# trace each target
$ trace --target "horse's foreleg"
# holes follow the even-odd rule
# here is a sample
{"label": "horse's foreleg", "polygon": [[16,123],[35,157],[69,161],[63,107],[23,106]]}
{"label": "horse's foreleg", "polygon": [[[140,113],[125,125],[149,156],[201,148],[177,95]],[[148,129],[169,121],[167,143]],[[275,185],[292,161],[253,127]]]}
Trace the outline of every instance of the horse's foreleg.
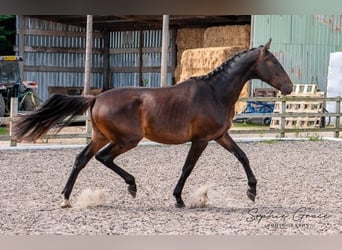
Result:
{"label": "horse's foreleg", "polygon": [[105,143],[101,144],[95,143],[92,140],[76,157],[71,173],[63,190],[62,193],[64,196],[64,200],[61,206],[64,208],[71,207],[71,205],[69,199],[72,190],[78,175],[80,172],[94,155]]}
{"label": "horse's foreleg", "polygon": [[216,140],[219,144],[229,151],[234,154],[241,163],[242,164],[247,176],[249,189],[247,190],[247,194],[248,198],[252,200],[253,202],[255,201],[256,193],[256,189],[257,181],[250,166],[249,161],[246,155],[241,149],[233,140],[229,135],[230,134],[226,133],[224,135]]}
{"label": "horse's foreleg", "polygon": [[180,208],[185,206],[185,205],[182,199],[181,194],[186,180],[191,173],[197,161],[204,150],[208,144],[208,142],[206,141],[201,141],[199,142],[193,142],[191,146],[190,150],[188,154],[184,165],[182,169],[182,173],[174,190],[173,195],[175,196],[176,200],[176,207]]}
{"label": "horse's foreleg", "polygon": [[110,143],[103,149],[98,153],[95,156],[96,159],[102,163],[107,167],[116,173],[123,178],[128,185],[128,190],[130,194],[135,198],[137,190],[134,176],[133,176],[121,168],[112,161],[119,155],[135,147],[138,143],[137,141],[137,143],[133,143],[125,145],[117,144]]}

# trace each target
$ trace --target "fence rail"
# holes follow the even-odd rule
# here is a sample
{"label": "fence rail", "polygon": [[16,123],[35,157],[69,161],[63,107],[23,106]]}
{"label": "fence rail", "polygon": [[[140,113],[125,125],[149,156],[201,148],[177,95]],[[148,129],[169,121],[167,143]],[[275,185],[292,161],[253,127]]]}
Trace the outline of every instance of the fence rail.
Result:
{"label": "fence rail", "polygon": [[[310,97],[288,96],[283,96],[279,97],[260,97],[240,98],[239,101],[242,102],[254,101],[267,102],[281,102],[281,109],[279,113],[260,113],[240,114],[236,114],[234,118],[262,118],[266,116],[271,118],[276,117],[281,118],[280,123],[280,129],[273,128],[271,129],[265,125],[263,128],[246,128],[233,127],[230,131],[231,134],[277,134],[280,138],[285,137],[286,134],[291,133],[315,132],[319,133],[324,132],[331,132],[335,138],[339,138],[342,130],[340,119],[342,117],[341,112],[341,104],[342,98],[341,96],[335,97]],[[336,105],[336,111],[331,113],[316,113],[308,112],[292,113],[286,112],[286,102],[312,102],[314,101],[319,101],[325,104],[328,102],[334,102]],[[334,117],[334,124],[327,127],[311,128],[304,128],[300,127],[292,128],[286,128],[285,123],[285,119],[289,117]],[[48,134],[42,137],[44,139],[57,139],[80,138],[85,138],[85,142],[89,141],[91,137],[91,129],[89,112],[85,115],[77,117],[76,121],[86,123],[86,128],[84,133],[60,134]],[[0,135],[0,141],[9,141],[11,146],[17,146],[12,136],[12,128],[18,112],[12,112],[10,117],[0,117],[0,124],[9,125],[9,135]],[[17,98],[12,98],[11,103],[12,107],[17,107]],[[18,110],[13,108],[10,110]]]}
{"label": "fence rail", "polygon": [[[280,129],[275,128],[264,130],[263,129],[263,133],[274,133],[279,134],[280,137],[285,137],[286,133],[316,132],[318,133],[325,132],[333,132],[333,137],[337,138],[340,136],[341,128],[340,120],[341,116],[341,102],[342,98],[341,96],[335,97],[319,97],[297,96],[283,96],[279,97],[264,97],[242,98],[238,99],[241,101],[249,101],[272,102],[281,102],[281,108],[279,113],[257,114],[237,114],[236,116],[237,118],[242,117],[254,118],[259,117],[265,117],[265,115],[272,118],[275,117],[275,118],[280,117]],[[286,128],[286,124],[285,120],[289,117],[308,117],[306,118],[317,117],[325,118],[328,117],[335,117],[334,125],[327,127],[309,128],[305,127]],[[286,104],[290,102],[290,103],[301,102],[322,102],[324,107],[327,103],[331,102],[335,103],[335,112],[315,112],[317,113],[309,112],[286,112]],[[236,133],[246,133],[245,131],[236,131],[232,130],[231,132]],[[257,131],[253,130],[249,130],[247,133],[256,133]]]}

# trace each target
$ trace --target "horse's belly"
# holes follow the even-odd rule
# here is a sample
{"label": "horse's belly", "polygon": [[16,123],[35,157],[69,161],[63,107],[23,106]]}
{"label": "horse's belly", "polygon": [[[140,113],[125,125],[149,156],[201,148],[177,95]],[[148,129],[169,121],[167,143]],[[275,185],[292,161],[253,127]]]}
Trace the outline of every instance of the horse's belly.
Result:
{"label": "horse's belly", "polygon": [[165,130],[161,131],[145,130],[145,138],[149,139],[149,140],[161,143],[168,144],[181,144],[189,141],[190,139],[187,133],[182,132],[178,131],[179,132],[171,131],[167,131]]}
{"label": "horse's belly", "polygon": [[165,144],[182,144],[187,142],[190,140],[180,140],[176,138],[157,137],[153,137],[152,135],[152,137],[146,136],[145,138],[154,142]]}

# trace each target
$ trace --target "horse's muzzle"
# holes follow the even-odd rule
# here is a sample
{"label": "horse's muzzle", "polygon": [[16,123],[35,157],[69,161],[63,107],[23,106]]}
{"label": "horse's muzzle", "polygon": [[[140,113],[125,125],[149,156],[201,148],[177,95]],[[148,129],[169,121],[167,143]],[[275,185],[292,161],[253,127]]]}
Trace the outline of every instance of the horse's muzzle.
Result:
{"label": "horse's muzzle", "polygon": [[293,88],[293,87],[292,83],[290,86],[283,87],[281,90],[281,94],[283,95],[287,95],[291,93]]}

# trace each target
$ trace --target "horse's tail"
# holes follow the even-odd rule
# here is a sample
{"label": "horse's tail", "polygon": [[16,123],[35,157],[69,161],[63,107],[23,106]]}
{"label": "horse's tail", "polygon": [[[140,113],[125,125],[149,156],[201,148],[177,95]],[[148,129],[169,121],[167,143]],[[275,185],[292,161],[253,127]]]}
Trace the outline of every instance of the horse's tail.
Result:
{"label": "horse's tail", "polygon": [[58,94],[54,94],[50,97],[49,97],[39,109],[29,114],[20,116],[14,124],[14,129],[13,131],[15,139],[18,141],[26,140],[27,141],[35,141],[48,132],[51,128],[55,127],[58,128],[57,132],[64,127],[74,119],[76,115],[81,115],[90,107],[92,107],[95,102],[96,98],[95,96],[69,96]]}

